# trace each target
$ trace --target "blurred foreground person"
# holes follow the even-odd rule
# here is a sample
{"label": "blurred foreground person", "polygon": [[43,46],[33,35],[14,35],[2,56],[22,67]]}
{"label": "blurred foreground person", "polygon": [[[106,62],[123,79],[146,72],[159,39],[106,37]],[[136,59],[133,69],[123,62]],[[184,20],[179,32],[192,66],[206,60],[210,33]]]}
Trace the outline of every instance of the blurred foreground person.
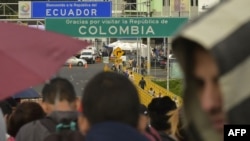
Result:
{"label": "blurred foreground person", "polygon": [[19,131],[16,136],[16,141],[44,141],[46,137],[47,137],[58,130],[58,125],[63,125],[60,123],[64,121],[71,122],[76,122],[78,117],[78,114],[76,110],[76,101],[77,99],[75,91],[73,86],[71,82],[64,78],[57,77],[52,79],[49,83],[45,85],[42,91],[42,95],[43,101],[42,105],[47,115],[47,117],[42,119],[33,121],[28,123],[21,127]]}
{"label": "blurred foreground person", "polygon": [[173,139],[170,135],[171,135],[170,128],[171,130],[171,125],[168,121],[170,117],[167,113],[177,108],[175,103],[170,97],[166,96],[165,96],[161,98],[155,98],[149,103],[148,107],[150,119],[150,124],[157,130],[159,135],[160,135],[162,141],[174,141],[174,137]]}
{"label": "blurred foreground person", "polygon": [[19,104],[11,115],[8,121],[7,130],[8,128],[8,133],[13,137],[15,137],[20,128],[25,124],[32,121],[46,117],[45,116],[45,114],[42,108],[38,103],[34,102],[24,102],[20,104]]}
{"label": "blurred foreground person", "polygon": [[167,113],[169,114],[166,114],[170,116],[170,117],[168,121],[171,126],[170,129],[170,134],[175,140],[176,141],[186,141],[186,132],[184,130],[186,125],[184,125],[181,119],[183,118],[182,115],[182,107],[178,107],[178,108]]}
{"label": "blurred foreground person", "polygon": [[85,141],[147,141],[147,138],[140,133],[137,129],[138,122],[139,118],[139,108],[140,104],[137,90],[132,82],[124,76],[120,74],[112,72],[101,72],[89,81],[83,93],[82,100],[82,108],[83,112],[79,120],[79,126],[82,133],[86,135]]}
{"label": "blurred foreground person", "polygon": [[161,141],[161,138],[157,131],[150,125],[150,119],[148,111],[146,106],[142,104],[140,106],[140,115],[139,119],[138,126],[139,131],[143,134],[151,141]]}
{"label": "blurred foreground person", "polygon": [[6,124],[2,111],[0,107],[0,128],[1,126],[0,131],[0,140],[2,141],[6,141],[6,134],[7,136],[6,128]]}
{"label": "blurred foreground person", "polygon": [[[3,115],[3,119],[0,115],[0,124],[4,124],[0,126],[1,127],[0,131],[1,129],[0,133],[2,131],[4,131],[6,132],[6,137],[7,141],[14,141],[14,137],[13,137],[5,131],[6,130],[7,128],[8,122],[13,110],[12,111],[12,106],[10,102],[8,101],[12,100],[10,101],[14,100],[10,97],[1,101],[0,102],[0,111],[1,111]],[[1,138],[5,137],[3,136],[4,137],[0,136],[0,141],[1,141]]]}
{"label": "blurred foreground person", "polygon": [[[250,79],[250,56],[249,40],[250,34],[250,14],[241,14],[244,13],[250,13],[250,0],[232,0],[230,1],[224,1],[194,21],[189,23],[175,38],[172,43],[174,53],[182,68],[185,80],[184,97],[184,118],[189,123],[189,127],[187,130],[192,138],[192,141],[222,141],[223,139],[224,124],[250,124],[250,113],[249,109],[250,99],[250,89],[249,85]],[[237,6],[237,10],[233,9]]]}

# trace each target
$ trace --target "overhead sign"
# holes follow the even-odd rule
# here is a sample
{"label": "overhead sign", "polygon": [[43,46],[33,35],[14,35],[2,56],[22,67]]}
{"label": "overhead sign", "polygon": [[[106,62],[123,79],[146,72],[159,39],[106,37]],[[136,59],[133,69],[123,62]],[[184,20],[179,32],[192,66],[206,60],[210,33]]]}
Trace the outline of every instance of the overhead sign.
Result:
{"label": "overhead sign", "polygon": [[137,38],[140,37],[163,37],[172,36],[181,26],[187,22],[187,18],[141,18],[136,18],[82,18],[60,19],[50,18],[46,19],[46,30],[48,30],[76,37],[116,37],[114,38],[121,37]]}
{"label": "overhead sign", "polygon": [[113,51],[113,55],[118,58],[120,58],[124,53],[124,51],[119,47],[118,47]]}
{"label": "overhead sign", "polygon": [[33,2],[27,1],[19,1],[18,8],[19,6],[18,12],[19,18],[32,18],[41,19],[50,17],[53,18],[59,18],[57,17],[64,18],[70,18],[75,17],[73,18],[80,17],[112,17],[112,3],[110,2],[99,2],[101,1],[95,2],[88,2],[68,1],[31,1]]}

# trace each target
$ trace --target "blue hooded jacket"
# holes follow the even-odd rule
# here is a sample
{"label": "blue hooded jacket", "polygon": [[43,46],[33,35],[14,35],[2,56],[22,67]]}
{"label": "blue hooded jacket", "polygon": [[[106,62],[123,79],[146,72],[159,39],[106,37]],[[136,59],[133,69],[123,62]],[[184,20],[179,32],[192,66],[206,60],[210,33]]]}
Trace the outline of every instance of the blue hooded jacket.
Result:
{"label": "blue hooded jacket", "polygon": [[93,126],[91,128],[87,134],[86,137],[86,141],[148,141],[148,139],[131,126],[122,123],[114,122],[102,122],[104,123],[100,123]]}

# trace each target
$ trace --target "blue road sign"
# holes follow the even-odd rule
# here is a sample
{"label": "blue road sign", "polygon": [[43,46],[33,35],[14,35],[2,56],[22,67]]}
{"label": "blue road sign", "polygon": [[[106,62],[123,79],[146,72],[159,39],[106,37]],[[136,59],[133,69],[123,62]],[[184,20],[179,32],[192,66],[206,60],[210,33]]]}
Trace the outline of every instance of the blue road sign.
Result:
{"label": "blue road sign", "polygon": [[54,1],[40,2],[42,1],[37,2],[33,1],[35,2],[31,2],[31,18],[47,18],[51,17],[55,18],[58,17],[63,18],[90,17],[112,17],[112,3],[110,2],[82,2],[70,1],[72,2],[66,1],[68,2],[60,1]]}

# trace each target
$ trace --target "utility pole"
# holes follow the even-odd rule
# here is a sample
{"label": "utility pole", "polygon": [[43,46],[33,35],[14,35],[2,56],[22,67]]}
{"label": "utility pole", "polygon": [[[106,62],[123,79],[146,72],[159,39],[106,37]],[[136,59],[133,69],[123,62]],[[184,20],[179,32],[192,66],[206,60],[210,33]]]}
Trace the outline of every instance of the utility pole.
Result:
{"label": "utility pole", "polygon": [[[147,63],[147,74],[150,75],[150,71],[151,65],[150,67],[151,63],[151,50],[150,43],[150,39],[151,38],[147,37],[147,44],[148,48]],[[150,0],[147,0],[147,17],[150,17]]]}
{"label": "utility pole", "polygon": [[171,40],[172,39],[168,38],[168,42],[167,51],[167,90],[169,90],[169,85],[170,71],[170,56],[169,58],[170,52],[170,44]]}
{"label": "utility pole", "polygon": [[163,38],[163,51],[164,49],[163,53],[164,51],[164,56],[166,56],[166,38]]}

